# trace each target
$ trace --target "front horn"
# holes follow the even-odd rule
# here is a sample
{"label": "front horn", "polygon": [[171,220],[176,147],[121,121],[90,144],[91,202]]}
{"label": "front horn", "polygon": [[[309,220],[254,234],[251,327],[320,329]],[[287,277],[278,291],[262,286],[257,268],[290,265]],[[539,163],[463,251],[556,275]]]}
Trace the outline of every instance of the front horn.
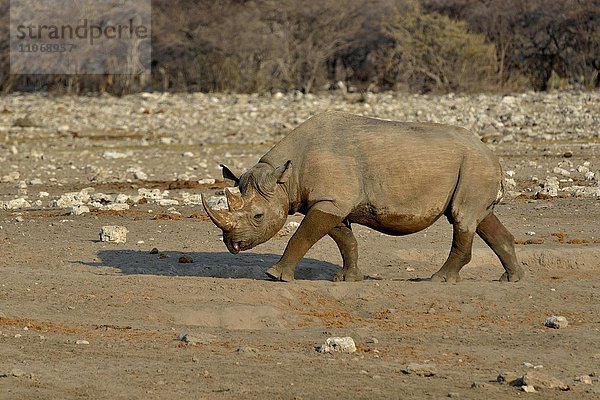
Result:
{"label": "front horn", "polygon": [[232,230],[235,225],[230,212],[222,211],[218,210],[214,210],[206,203],[205,196],[201,194],[201,198],[202,204],[205,210],[210,218],[217,227],[226,232]]}

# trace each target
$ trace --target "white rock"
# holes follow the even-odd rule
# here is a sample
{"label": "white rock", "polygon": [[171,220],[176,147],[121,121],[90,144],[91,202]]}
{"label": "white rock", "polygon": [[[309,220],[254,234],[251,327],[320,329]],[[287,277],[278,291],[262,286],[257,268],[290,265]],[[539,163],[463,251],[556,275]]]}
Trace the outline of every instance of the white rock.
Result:
{"label": "white rock", "polygon": [[88,207],[84,205],[77,205],[72,208],[70,214],[73,215],[78,216],[87,213],[91,212],[90,211],[89,207]]}
{"label": "white rock", "polygon": [[125,153],[116,151],[105,151],[102,156],[106,159],[120,159],[127,158],[133,154],[130,152]]}
{"label": "white rock", "polygon": [[593,383],[592,378],[588,375],[583,375],[575,378],[575,380],[584,384],[590,385]]}
{"label": "white rock", "polygon": [[170,206],[179,205],[179,201],[172,199],[158,199],[157,202],[160,206]]}
{"label": "white rock", "polygon": [[544,325],[547,327],[553,328],[555,329],[564,328],[568,326],[568,322],[566,318],[562,316],[551,316],[546,319]]}
{"label": "white rock", "polygon": [[225,196],[211,196],[211,197],[207,199],[207,202],[210,207],[215,210],[228,210],[228,208],[227,201]]}
{"label": "white rock", "polygon": [[558,196],[558,192],[560,189],[560,182],[559,182],[557,177],[547,177],[545,181],[543,183],[543,188],[541,192],[550,196],[554,197]]}
{"label": "white rock", "polygon": [[129,232],[126,227],[120,226],[102,226],[100,234],[100,239],[102,242],[125,243],[127,234]]}
{"label": "white rock", "polygon": [[585,173],[585,179],[588,180],[594,180],[595,176],[595,173],[590,171],[589,171]]}
{"label": "white rock", "polygon": [[563,168],[559,167],[555,167],[553,170],[553,171],[555,174],[559,174],[563,176],[569,176],[571,175],[569,171]]}
{"label": "white rock", "polygon": [[118,194],[115,199],[115,202],[118,203],[122,204],[127,203],[130,198],[128,195],[121,193],[122,194]]}
{"label": "white rock", "polygon": [[293,221],[289,221],[278,233],[278,235],[284,236],[292,233],[299,227],[300,223]]}
{"label": "white rock", "polygon": [[42,180],[38,178],[35,178],[29,181],[30,186],[31,185],[42,185],[43,183],[43,181]]}
{"label": "white rock", "polygon": [[116,203],[106,204],[96,203],[92,203],[92,205],[94,205],[98,208],[102,210],[111,211],[122,211],[129,210],[130,208],[129,204],[125,203]]}
{"label": "white rock", "polygon": [[13,182],[19,179],[20,178],[20,174],[18,171],[14,171],[10,173],[1,177],[0,180],[0,182],[4,183],[8,183]]}
{"label": "white rock", "polygon": [[92,188],[86,188],[78,192],[71,192],[63,194],[60,198],[52,202],[52,207],[59,208],[71,208],[78,205],[84,205],[90,201],[90,193],[95,190]]}
{"label": "white rock", "polygon": [[586,166],[579,166],[577,169],[578,172],[586,174],[586,173],[590,171],[588,167]]}
{"label": "white rock", "polygon": [[521,386],[521,388],[524,392],[528,393],[532,393],[537,392],[537,391],[534,386],[530,385],[525,385]]}
{"label": "white rock", "polygon": [[24,198],[18,198],[8,201],[0,201],[0,209],[10,210],[14,210],[26,208],[30,208],[31,204]]}
{"label": "white rock", "polygon": [[140,170],[135,170],[133,173],[133,175],[134,179],[141,180],[148,180],[148,175],[144,172]]}
{"label": "white rock", "polygon": [[161,189],[150,189],[140,188],[137,193],[147,199],[151,199],[153,200],[160,199],[167,195],[168,193],[166,190],[165,193],[161,193]]}
{"label": "white rock", "polygon": [[199,184],[204,185],[211,185],[216,183],[216,180],[211,178],[206,178],[204,179],[200,179],[198,182]]}
{"label": "white rock", "polygon": [[350,337],[331,337],[327,338],[325,343],[317,349],[318,352],[323,353],[332,353],[336,352],[347,353],[352,353],[356,352],[356,346],[354,340]]}
{"label": "white rock", "polygon": [[88,345],[90,344],[89,341],[85,340],[77,340],[76,343],[78,345]]}

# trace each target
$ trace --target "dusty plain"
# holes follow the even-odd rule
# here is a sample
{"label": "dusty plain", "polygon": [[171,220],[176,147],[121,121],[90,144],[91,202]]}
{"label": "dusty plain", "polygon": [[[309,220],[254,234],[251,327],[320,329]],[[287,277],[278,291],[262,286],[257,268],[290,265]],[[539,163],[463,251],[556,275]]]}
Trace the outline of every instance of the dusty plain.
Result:
{"label": "dusty plain", "polygon": [[[398,94],[260,95],[145,94],[123,97],[58,97],[16,94],[0,98],[0,373],[0,399],[340,399],[415,399],[460,398],[465,399],[552,398],[597,399],[600,395],[600,172],[600,93],[559,93],[504,96],[417,96]],[[249,167],[288,131],[311,115],[329,108],[400,120],[447,122],[471,128],[500,156],[507,180],[507,196],[495,210],[515,237],[517,251],[527,275],[520,283],[500,283],[501,264],[479,238],[475,241],[473,258],[457,284],[435,284],[426,279],[442,265],[450,246],[451,226],[442,219],[426,230],[410,236],[392,237],[355,225],[364,282],[331,282],[342,261],[333,241],[325,237],[307,254],[292,283],[270,282],[263,272],[279,258],[292,232],[285,232],[251,251],[230,255],[199,204],[199,193],[218,197],[227,183],[220,179],[219,162],[241,171]],[[570,390],[544,388],[526,394],[521,387],[496,382],[499,373],[521,375],[535,370],[562,381]],[[332,336],[352,336],[358,349],[353,354],[321,354],[314,350]],[[127,243],[100,242],[99,231],[106,225],[126,226]],[[546,317],[565,316],[570,324],[558,330],[543,326]],[[408,364],[425,364],[431,373],[409,372]],[[411,171],[398,171],[399,179],[411,179]],[[180,263],[181,256],[191,257],[191,263]],[[288,221],[302,221],[299,214]]]}

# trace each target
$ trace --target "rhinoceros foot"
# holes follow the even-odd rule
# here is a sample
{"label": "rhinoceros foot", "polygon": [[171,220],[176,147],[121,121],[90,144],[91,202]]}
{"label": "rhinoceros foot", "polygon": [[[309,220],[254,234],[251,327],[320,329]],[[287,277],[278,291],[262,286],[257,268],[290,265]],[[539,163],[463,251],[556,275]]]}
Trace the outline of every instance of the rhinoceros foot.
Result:
{"label": "rhinoceros foot", "polygon": [[458,273],[440,272],[438,272],[431,276],[431,281],[434,282],[440,283],[441,282],[454,283],[462,281]]}
{"label": "rhinoceros foot", "polygon": [[336,282],[341,281],[351,282],[355,282],[362,281],[364,277],[361,271],[357,268],[352,268],[350,269],[344,269],[340,271],[335,275],[333,280]]}
{"label": "rhinoceros foot", "polygon": [[294,280],[294,269],[296,268],[291,268],[283,266],[279,264],[275,264],[270,268],[266,271],[266,275],[272,279],[278,281],[289,282]]}
{"label": "rhinoceros foot", "polygon": [[525,274],[521,267],[517,269],[517,270],[511,273],[507,272],[503,273],[503,274],[500,278],[500,282],[517,282],[523,278]]}

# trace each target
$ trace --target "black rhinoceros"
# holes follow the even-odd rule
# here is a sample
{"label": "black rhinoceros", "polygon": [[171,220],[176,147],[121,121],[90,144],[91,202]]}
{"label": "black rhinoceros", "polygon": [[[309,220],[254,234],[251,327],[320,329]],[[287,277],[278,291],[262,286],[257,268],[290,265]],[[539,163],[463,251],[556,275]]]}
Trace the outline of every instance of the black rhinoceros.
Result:
{"label": "black rhinoceros", "polygon": [[350,226],[353,222],[390,235],[405,235],[424,230],[444,214],[453,226],[453,239],[450,254],[440,270],[431,277],[433,281],[457,282],[461,268],[470,261],[474,234],[478,234],[498,256],[505,270],[500,281],[517,281],[525,275],[515,256],[513,237],[492,212],[503,193],[503,177],[498,159],[473,133],[461,128],[437,124],[396,122],[337,112],[326,112],[313,117],[296,128],[261,158],[259,162],[238,178],[223,165],[223,176],[239,185],[241,196],[235,195],[226,189],[229,211],[212,210],[203,198],[203,204],[212,221],[223,231],[223,240],[231,253],[249,249],[270,239],[282,228],[288,215],[299,212],[306,215],[290,240],[281,259],[266,272],[271,278],[284,281],[293,281],[296,266],[309,249],[325,235],[331,236],[339,247],[343,260],[343,268],[336,276],[336,280],[354,281],[364,279],[357,265],[357,243]]}

